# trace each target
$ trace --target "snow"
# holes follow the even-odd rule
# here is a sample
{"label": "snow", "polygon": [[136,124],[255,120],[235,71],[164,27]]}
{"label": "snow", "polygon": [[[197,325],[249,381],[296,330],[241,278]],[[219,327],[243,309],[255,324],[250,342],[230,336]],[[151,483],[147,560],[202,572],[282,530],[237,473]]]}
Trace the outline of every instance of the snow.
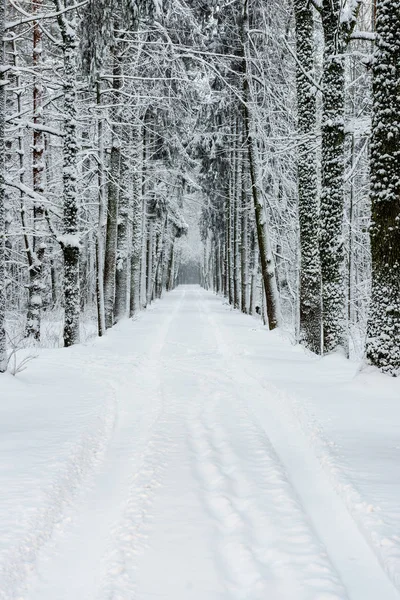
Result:
{"label": "snow", "polygon": [[81,246],[81,241],[80,234],[62,234],[64,235],[59,235],[57,236],[57,240],[62,246],[72,248],[80,248]]}
{"label": "snow", "polygon": [[104,338],[66,349],[38,350],[39,357],[15,378],[8,374],[0,379],[0,598],[32,600],[146,600],[152,598],[187,600],[400,600],[400,582],[400,428],[399,383],[370,369],[358,372],[358,366],[337,355],[320,359],[293,345],[279,332],[268,333],[259,321],[230,309],[220,297],[194,286],[181,286],[133,320],[122,321]]}

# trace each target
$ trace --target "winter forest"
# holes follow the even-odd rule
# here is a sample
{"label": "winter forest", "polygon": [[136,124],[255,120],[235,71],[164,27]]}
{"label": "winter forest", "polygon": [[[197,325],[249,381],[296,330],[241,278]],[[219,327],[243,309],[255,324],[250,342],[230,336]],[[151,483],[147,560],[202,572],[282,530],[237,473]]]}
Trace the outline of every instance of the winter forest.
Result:
{"label": "winter forest", "polygon": [[[132,316],[179,283],[194,282],[225,295],[233,306],[248,314],[260,313],[270,329],[282,327],[307,348],[320,355],[341,348],[348,356],[361,358],[394,376],[400,369],[400,95],[400,6],[398,0],[237,0],[226,2],[165,0],[1,0],[0,18],[3,52],[1,75],[0,175],[0,372],[7,369],[7,355],[13,348],[28,344],[74,345],[91,325],[100,337],[122,317]],[[45,340],[48,321],[63,321],[61,333]]]}
{"label": "winter forest", "polygon": [[400,0],[0,0],[1,69],[0,74],[0,565],[0,600],[400,600]]}

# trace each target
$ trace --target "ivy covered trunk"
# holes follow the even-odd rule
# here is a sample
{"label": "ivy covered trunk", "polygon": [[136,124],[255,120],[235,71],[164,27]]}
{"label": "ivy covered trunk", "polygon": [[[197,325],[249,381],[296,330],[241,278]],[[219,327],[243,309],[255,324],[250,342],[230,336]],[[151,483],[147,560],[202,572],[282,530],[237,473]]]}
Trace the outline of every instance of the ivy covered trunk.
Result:
{"label": "ivy covered trunk", "polygon": [[400,374],[400,120],[400,0],[376,0],[376,42],[373,72],[373,111],[371,153],[371,186],[372,218],[370,231],[372,262],[372,294],[367,333],[366,354],[368,361],[382,370],[394,376]]}
{"label": "ivy covered trunk", "polygon": [[317,161],[316,152],[313,148],[314,142],[313,138],[316,132],[316,92],[312,79],[314,72],[313,14],[308,0],[294,0],[296,27],[297,53],[298,60],[296,72],[297,93],[298,126],[299,136],[302,141],[298,150],[298,205],[300,232],[300,341],[313,352],[321,353],[322,304],[321,291],[321,278],[318,230],[319,214],[317,180]]}
{"label": "ivy covered trunk", "polygon": [[343,225],[344,205],[344,95],[345,77],[343,52],[345,47],[341,42],[340,26],[341,0],[323,0],[321,12],[325,44],[324,49],[322,85],[323,89],[322,140],[322,169],[321,176],[322,186],[320,208],[320,250],[323,310],[323,352],[330,352],[345,345],[345,308],[344,275]]}
{"label": "ivy covered trunk", "polygon": [[[76,33],[76,25],[72,19],[73,11],[59,15],[59,22],[63,40],[64,70],[64,133],[63,156],[63,222],[64,234],[61,238],[64,260],[64,280],[63,284],[65,312],[64,329],[64,345],[67,347],[79,342],[80,289],[79,280],[79,269],[80,241],[78,219],[77,186],[77,156],[78,150],[76,124],[77,120],[76,97],[76,81],[77,65],[76,56],[78,44]],[[57,2],[55,6],[59,7],[61,3]]]}
{"label": "ivy covered trunk", "polygon": [[[5,157],[4,123],[5,107],[5,98],[4,73],[0,68],[0,373],[5,372],[7,367],[6,337],[5,328],[5,307],[6,303],[5,286],[5,197],[4,179]],[[5,0],[0,0],[0,46],[1,66],[4,62],[4,49],[1,41],[4,37],[5,13]]]}

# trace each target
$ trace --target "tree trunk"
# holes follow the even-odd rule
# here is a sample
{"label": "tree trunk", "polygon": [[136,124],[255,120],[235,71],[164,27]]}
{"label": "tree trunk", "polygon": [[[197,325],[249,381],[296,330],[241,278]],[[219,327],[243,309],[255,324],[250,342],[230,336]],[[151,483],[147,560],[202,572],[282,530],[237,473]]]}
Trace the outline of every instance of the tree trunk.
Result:
{"label": "tree trunk", "polygon": [[129,280],[128,273],[128,267],[132,246],[130,221],[132,198],[132,190],[129,184],[129,180],[131,176],[128,158],[128,154],[131,150],[129,141],[121,153],[120,168],[120,189],[118,211],[117,246],[116,279],[115,302],[115,321],[128,316],[128,309],[129,305],[128,296],[129,291],[128,287]]}
{"label": "tree trunk", "polygon": [[[47,230],[44,204],[35,200],[34,211],[34,230],[32,248],[32,261],[29,267],[29,284],[28,289],[29,293],[26,332],[26,336],[40,341],[40,334],[41,313],[43,304],[43,293],[45,288],[43,264],[46,246],[45,241]],[[35,74],[33,84],[33,123],[40,127],[33,132],[33,150],[32,154],[33,164],[33,190],[42,196],[44,190],[44,135],[40,128],[43,123],[43,87],[41,79],[40,67],[42,60],[42,29],[36,20],[33,25],[33,66]],[[32,0],[32,14],[39,12],[43,4],[42,0]]]}
{"label": "tree trunk", "polygon": [[267,218],[259,178],[259,169],[256,142],[253,135],[253,125],[250,107],[250,96],[248,64],[248,0],[244,0],[242,27],[243,65],[244,72],[243,87],[243,110],[244,130],[248,155],[250,177],[252,194],[254,206],[257,236],[260,256],[262,276],[265,294],[269,329],[272,330],[279,326],[281,318],[280,313],[280,302],[277,288],[275,268],[268,228]]}
{"label": "tree trunk", "polygon": [[142,186],[142,247],[140,263],[140,306],[143,310],[147,305],[147,256],[149,228],[148,205],[149,204],[147,195],[148,189],[148,183],[147,181],[149,169],[148,163],[150,155],[149,145],[150,146],[148,126],[150,118],[146,111],[144,122],[143,135]]}
{"label": "tree trunk", "polygon": [[[107,222],[104,273],[105,324],[107,329],[112,327],[114,323],[114,311],[115,295],[116,273],[118,226],[118,207],[119,197],[121,150],[120,143],[120,128],[118,124],[120,117],[120,109],[118,106],[113,115],[113,122],[112,143],[110,161],[110,168],[108,188],[108,199]],[[118,53],[118,48],[114,45],[113,86],[115,102],[118,103],[119,99],[119,91],[122,83],[121,74],[121,62]]]}
{"label": "tree trunk", "polygon": [[[98,325],[98,334],[101,338],[106,332],[105,319],[104,286],[104,231],[106,226],[107,214],[105,190],[105,180],[104,173],[105,165],[103,117],[99,113],[97,126],[98,150],[98,171],[97,175],[98,181],[98,200],[99,204],[98,221],[96,240],[96,289],[97,303]],[[100,82],[97,82],[97,106],[99,111],[101,103],[101,93]]]}
{"label": "tree trunk", "polygon": [[248,256],[249,252],[248,241],[248,200],[245,185],[245,169],[243,165],[241,188],[241,208],[242,212],[241,217],[241,290],[241,311],[247,314],[249,311],[248,289],[249,281],[249,260]]}
{"label": "tree trunk", "polygon": [[236,119],[236,136],[234,145],[235,157],[234,194],[233,192],[234,202],[233,229],[234,234],[233,245],[233,263],[234,267],[233,271],[234,281],[234,308],[239,309],[241,304],[240,283],[240,275],[241,271],[240,264],[240,247],[241,243],[240,230],[241,221],[240,217],[241,213],[242,164],[242,159],[239,142],[240,138],[238,119]]}
{"label": "tree trunk", "polygon": [[[78,150],[76,124],[77,120],[76,95],[76,85],[77,63],[76,58],[78,43],[75,24],[72,10],[67,20],[64,13],[58,17],[63,39],[64,69],[64,79],[63,83],[64,95],[64,132],[63,155],[63,182],[64,186],[63,205],[63,220],[64,234],[62,238],[62,245],[64,261],[64,280],[63,285],[65,316],[63,337],[65,346],[67,347],[79,342],[80,289],[79,274],[80,239],[78,217],[77,188],[77,158]],[[56,0],[56,7],[60,9],[60,3]]]}
{"label": "tree trunk", "polygon": [[131,280],[130,283],[131,287],[130,300],[130,316],[132,317],[140,305],[140,262],[143,238],[142,223],[144,219],[141,189],[141,128],[138,123],[134,125],[133,133],[132,154],[132,186],[133,190],[132,213],[132,232]]}
{"label": "tree trunk", "polygon": [[325,43],[324,52],[322,85],[323,89],[322,138],[322,153],[321,178],[322,186],[320,208],[320,251],[323,307],[323,352],[331,352],[337,348],[346,346],[345,325],[344,253],[343,242],[344,188],[344,95],[345,77],[343,52],[344,48],[338,28],[340,23],[341,5],[340,0],[324,0],[321,12]]}
{"label": "tree trunk", "polygon": [[[160,268],[161,270],[164,245],[164,240],[168,222],[168,216],[164,216],[159,217],[159,222],[157,225],[158,232],[157,232],[155,248],[153,261],[152,266],[152,275],[150,295],[152,300],[156,297],[158,297],[157,290],[157,284]],[[161,225],[161,218],[163,219],[163,223]]]}
{"label": "tree trunk", "polygon": [[[228,275],[228,294],[229,302],[232,306],[234,302],[234,289],[233,285],[234,280],[233,267],[233,214],[234,208],[233,206],[234,196],[232,180],[232,172],[230,179],[227,189],[228,204],[227,209],[227,220],[228,234],[227,253]],[[233,158],[233,151],[231,155]]]}
{"label": "tree trunk", "polygon": [[256,311],[255,312],[256,301],[257,281],[259,266],[259,250],[255,232],[253,232],[252,239],[252,259],[251,280],[250,295],[249,306],[249,310],[250,314],[254,315]]}
{"label": "tree trunk", "polygon": [[382,0],[376,0],[376,44],[373,74],[373,112],[371,154],[371,185],[372,219],[370,232],[372,259],[372,296],[367,331],[366,356],[368,361],[385,372],[394,376],[400,375],[400,185],[400,126],[399,122],[400,108],[400,1],[389,2]]}
{"label": "tree trunk", "polygon": [[[151,212],[148,215],[148,226],[147,249],[147,254],[146,277],[146,305],[150,304],[152,300],[152,294],[153,288],[152,284],[154,261],[154,231],[156,226],[155,221],[155,216],[153,213],[153,207],[150,207]],[[151,203],[153,206],[154,202]]]}
{"label": "tree trunk", "polygon": [[308,0],[294,0],[296,26],[297,52],[298,63],[296,69],[298,121],[298,134],[303,141],[298,150],[298,205],[300,232],[300,342],[312,351],[321,354],[322,301],[321,294],[321,271],[319,253],[318,227],[319,217],[317,178],[317,161],[316,150],[312,148],[316,131],[316,93],[311,80],[314,75],[314,25],[312,9]]}
{"label": "tree trunk", "polygon": [[[5,158],[5,141],[4,137],[5,113],[5,80],[4,73],[0,68],[0,373],[6,372],[7,366],[7,356],[6,343],[5,320],[6,297],[5,286],[6,269],[5,266],[5,193],[4,180]],[[5,0],[0,0],[0,32],[1,64],[4,65],[4,46],[2,41],[4,37],[5,15]]]}
{"label": "tree trunk", "polygon": [[[175,240],[173,237],[170,243],[170,249],[168,262],[167,273],[167,282],[166,287],[167,291],[171,291],[173,289],[174,269],[174,256],[175,244]],[[202,284],[204,288],[205,286],[204,277]]]}

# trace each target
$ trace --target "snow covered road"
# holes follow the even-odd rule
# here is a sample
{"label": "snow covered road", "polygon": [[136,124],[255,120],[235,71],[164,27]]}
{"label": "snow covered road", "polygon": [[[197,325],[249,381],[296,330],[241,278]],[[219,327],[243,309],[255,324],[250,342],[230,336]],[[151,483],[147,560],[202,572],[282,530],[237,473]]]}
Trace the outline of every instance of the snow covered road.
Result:
{"label": "snow covered road", "polygon": [[[104,339],[83,347],[49,353],[38,360],[35,376],[23,373],[18,381],[7,379],[7,391],[18,402],[33,402],[14,389],[25,382],[32,394],[39,377],[45,377],[51,361],[60,363],[48,377],[48,429],[43,434],[41,455],[36,446],[32,455],[20,439],[13,472],[21,474],[15,483],[11,471],[0,470],[3,493],[0,502],[0,526],[7,535],[7,543],[0,545],[0,599],[5,600],[153,600],[400,600],[400,595],[387,575],[397,582],[395,530],[389,555],[379,552],[352,512],[317,448],[290,395],[296,391],[274,381],[275,369],[289,373],[317,367],[315,360],[272,334],[266,334],[257,321],[226,308],[221,299],[195,286],[180,287],[134,321],[121,323]],[[61,372],[72,399],[68,436],[76,441],[73,449],[57,435],[64,428],[54,420],[68,403],[57,379]],[[44,470],[44,453],[58,454],[65,470],[65,485],[58,484],[55,496],[42,491],[54,488],[54,472]],[[252,353],[269,346],[270,357],[265,372]],[[33,456],[29,465],[24,499],[18,498],[23,488],[26,455]],[[21,526],[20,515],[32,512],[32,519]],[[82,432],[72,432],[75,415]],[[342,377],[350,379],[349,369]],[[72,376],[67,384],[65,372]]]}

